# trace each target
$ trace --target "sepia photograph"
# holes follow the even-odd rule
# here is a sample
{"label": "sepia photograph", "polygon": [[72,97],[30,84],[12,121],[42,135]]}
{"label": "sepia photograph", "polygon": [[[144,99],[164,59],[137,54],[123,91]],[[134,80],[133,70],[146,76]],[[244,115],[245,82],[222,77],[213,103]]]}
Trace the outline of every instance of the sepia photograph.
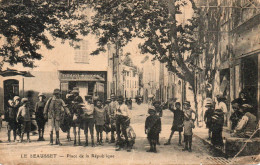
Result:
{"label": "sepia photograph", "polygon": [[89,165],[126,165],[165,165],[195,164],[200,165],[225,165],[260,164],[260,0],[0,0],[0,165]]}

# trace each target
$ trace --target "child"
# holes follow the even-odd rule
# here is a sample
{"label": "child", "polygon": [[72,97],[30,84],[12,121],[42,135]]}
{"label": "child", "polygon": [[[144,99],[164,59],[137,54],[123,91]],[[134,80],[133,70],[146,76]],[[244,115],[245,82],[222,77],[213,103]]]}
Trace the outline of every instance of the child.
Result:
{"label": "child", "polygon": [[38,96],[39,100],[40,101],[36,103],[35,108],[36,121],[37,123],[39,136],[38,141],[45,141],[44,136],[43,138],[44,134],[44,129],[46,121],[46,119],[44,117],[43,113],[46,102],[44,100],[46,97],[41,92]]}
{"label": "child", "polygon": [[16,120],[17,112],[15,108],[14,109],[14,104],[13,100],[9,100],[8,103],[8,127],[7,125],[8,131],[8,142],[11,142],[11,131],[13,131],[14,142],[15,140],[16,142],[16,134],[17,124]]}
{"label": "child", "polygon": [[150,149],[146,151],[148,152],[152,152],[156,153],[157,152],[156,147],[156,145],[159,133],[161,132],[161,120],[159,116],[157,114],[156,116],[156,111],[154,107],[149,107],[148,113],[151,114],[146,118],[145,125],[145,132],[147,135],[148,140],[150,144]]}
{"label": "child", "polygon": [[213,106],[212,102],[208,102],[205,106],[207,109],[204,116],[204,120],[206,124],[206,128],[210,129],[208,131],[208,140],[212,139],[211,138],[212,128],[212,116],[214,112]]}
{"label": "child", "polygon": [[31,142],[30,139],[31,123],[31,117],[30,112],[28,106],[28,100],[27,98],[23,98],[21,101],[22,106],[19,109],[17,115],[17,123],[22,117],[22,132],[20,140],[20,142],[23,142],[23,139],[24,133],[27,133],[27,142]]}
{"label": "child", "polygon": [[127,128],[127,134],[129,142],[129,147],[127,151],[127,152],[131,152],[132,149],[134,144],[135,144],[136,135],[132,127],[129,125]]}
{"label": "child", "polygon": [[183,130],[184,112],[183,114],[183,112],[180,108],[181,106],[180,102],[176,102],[175,104],[176,110],[173,110],[171,107],[170,110],[174,113],[174,117],[173,124],[171,129],[171,133],[167,143],[163,144],[166,145],[170,145],[170,142],[173,135],[175,131],[178,131],[179,133],[179,144],[177,145],[181,146],[181,140],[182,138],[181,133]]}
{"label": "child", "polygon": [[108,134],[111,130],[109,126],[110,122],[109,115],[109,105],[111,101],[110,99],[106,99],[108,100],[106,101],[104,109],[105,113],[105,119],[104,130],[106,133],[106,141],[108,144],[109,141]]}
{"label": "child", "polygon": [[192,138],[193,132],[192,134],[192,129],[195,128],[194,124],[194,120],[196,119],[192,119],[192,113],[197,114],[191,109],[190,108],[190,103],[189,101],[185,101],[184,104],[184,133],[185,149],[184,147],[183,151],[189,150],[187,151],[192,152],[191,145],[192,147]]}
{"label": "child", "polygon": [[105,111],[103,107],[102,108],[102,103],[100,99],[97,99],[96,101],[96,105],[94,109],[94,115],[95,125],[97,136],[97,145],[103,145],[103,140],[102,142],[103,136],[103,129],[105,122]]}

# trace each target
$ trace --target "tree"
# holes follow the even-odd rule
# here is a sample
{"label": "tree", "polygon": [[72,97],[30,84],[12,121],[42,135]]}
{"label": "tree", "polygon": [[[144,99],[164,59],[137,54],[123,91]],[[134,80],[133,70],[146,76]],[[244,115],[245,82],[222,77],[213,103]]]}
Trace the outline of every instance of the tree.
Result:
{"label": "tree", "polygon": [[[98,0],[92,5],[97,12],[94,18],[92,26],[94,32],[98,32],[100,36],[99,42],[100,48],[92,54],[98,53],[109,42],[117,43],[120,47],[126,45],[132,38],[137,37],[141,38],[145,40],[143,44],[140,44],[141,53],[149,53],[155,56],[153,57],[163,63],[166,63],[168,70],[173,72],[180,78],[188,82],[194,94],[195,106],[197,111],[197,101],[195,85],[195,72],[200,69],[195,64],[195,60],[202,53],[203,46],[194,32],[198,29],[199,15],[199,10],[196,6],[193,0],[164,0],[160,1],[154,0],[108,0],[104,1]],[[181,7],[186,5],[190,4],[194,13],[192,18],[188,20],[188,23],[184,24],[177,21],[176,16],[181,14]]]}
{"label": "tree", "polygon": [[84,35],[88,34],[88,22],[84,13],[78,12],[80,10],[86,9],[86,6],[78,6],[77,3],[72,3],[71,1],[55,0],[40,0],[36,1],[28,0],[4,0],[0,2],[0,55],[1,59],[0,70],[3,63],[8,63],[11,65],[22,63],[26,67],[34,67],[34,61],[42,59],[42,54],[38,53],[42,46],[44,46],[48,49],[52,49],[54,47],[49,40],[58,38],[63,40],[78,41],[79,39],[79,34]]}

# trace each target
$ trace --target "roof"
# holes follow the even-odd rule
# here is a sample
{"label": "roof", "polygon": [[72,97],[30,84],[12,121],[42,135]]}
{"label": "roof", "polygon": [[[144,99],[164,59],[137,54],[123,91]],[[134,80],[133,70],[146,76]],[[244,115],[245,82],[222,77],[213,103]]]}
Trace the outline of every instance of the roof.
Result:
{"label": "roof", "polygon": [[4,77],[13,76],[20,75],[26,77],[34,77],[30,72],[24,71],[20,71],[13,69],[11,69],[7,68],[7,70],[1,71],[0,70],[0,75]]}

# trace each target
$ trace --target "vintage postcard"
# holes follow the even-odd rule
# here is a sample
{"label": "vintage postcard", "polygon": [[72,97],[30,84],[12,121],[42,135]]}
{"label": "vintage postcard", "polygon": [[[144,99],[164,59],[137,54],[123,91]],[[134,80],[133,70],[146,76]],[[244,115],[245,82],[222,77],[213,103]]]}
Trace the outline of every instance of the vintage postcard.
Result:
{"label": "vintage postcard", "polygon": [[0,0],[0,165],[50,164],[57,165],[100,164],[231,164],[260,164],[260,140],[259,136],[260,96],[260,0],[255,0]]}

